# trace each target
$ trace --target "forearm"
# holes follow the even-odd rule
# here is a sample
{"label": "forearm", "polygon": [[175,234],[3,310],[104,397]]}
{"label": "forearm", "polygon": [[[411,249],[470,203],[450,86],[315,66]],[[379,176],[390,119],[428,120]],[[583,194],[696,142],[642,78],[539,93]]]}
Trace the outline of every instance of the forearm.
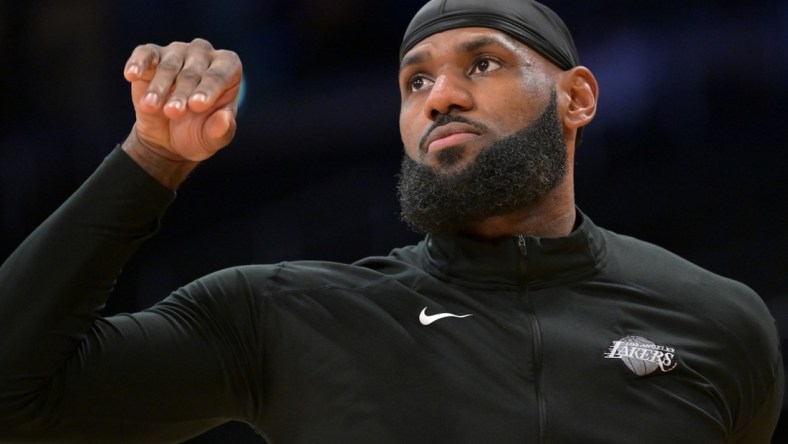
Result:
{"label": "forearm", "polygon": [[0,268],[0,397],[0,428],[5,428],[4,421],[19,411],[23,404],[36,398],[36,394],[75,351],[93,324],[111,291],[123,265],[143,240],[153,234],[158,227],[159,217],[175,195],[154,181],[125,154],[116,149],[86,183],[21,244]]}

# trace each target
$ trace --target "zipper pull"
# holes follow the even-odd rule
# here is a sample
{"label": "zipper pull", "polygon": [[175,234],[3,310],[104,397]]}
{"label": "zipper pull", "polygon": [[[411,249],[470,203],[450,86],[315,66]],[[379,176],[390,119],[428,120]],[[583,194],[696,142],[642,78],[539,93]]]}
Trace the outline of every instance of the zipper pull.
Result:
{"label": "zipper pull", "polygon": [[527,246],[525,237],[521,234],[517,234],[517,243],[520,250],[521,256],[525,259],[527,256]]}

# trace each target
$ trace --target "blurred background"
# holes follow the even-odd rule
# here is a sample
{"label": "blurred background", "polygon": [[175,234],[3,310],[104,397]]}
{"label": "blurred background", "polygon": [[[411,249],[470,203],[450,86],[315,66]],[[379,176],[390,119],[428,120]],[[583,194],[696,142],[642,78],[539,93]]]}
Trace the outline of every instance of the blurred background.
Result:
{"label": "blurred background", "polygon": [[[106,312],[131,311],[150,306],[170,291],[209,272],[234,265],[300,259],[350,261],[420,240],[399,221],[395,187],[402,153],[398,130],[397,50],[405,27],[423,0],[139,0],[131,2],[92,0],[46,0],[31,2],[0,0],[0,34],[2,114],[0,121],[0,256],[1,260],[91,173],[106,154],[127,135],[134,120],[128,86],[122,75],[125,60],[137,44],[201,38],[238,52],[244,62],[245,79],[238,134],[233,145],[199,168],[182,187],[159,235],[141,249],[126,269]],[[573,32],[582,62],[596,74],[601,90],[600,108],[577,154],[576,176],[578,206],[600,226],[659,244],[712,271],[745,282],[763,297],[777,320],[785,345],[788,341],[788,217],[786,169],[788,158],[788,2],[756,0],[750,2],[557,0],[546,2],[564,18]],[[246,425],[230,423],[189,442],[263,442]],[[788,442],[788,419],[782,420],[774,442]]]}

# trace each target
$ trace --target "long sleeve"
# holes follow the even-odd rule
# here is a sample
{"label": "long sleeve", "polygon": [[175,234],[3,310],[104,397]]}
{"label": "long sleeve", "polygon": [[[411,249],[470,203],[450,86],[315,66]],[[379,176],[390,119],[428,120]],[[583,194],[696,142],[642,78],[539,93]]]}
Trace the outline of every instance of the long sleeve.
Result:
{"label": "long sleeve", "polygon": [[247,388],[239,388],[238,357],[231,343],[240,339],[221,322],[244,324],[229,307],[209,313],[202,304],[194,303],[194,293],[221,293],[228,287],[219,279],[208,279],[176,294],[146,312],[103,319],[99,315],[124,264],[140,244],[157,230],[161,216],[175,196],[146,174],[121,149],[116,149],[78,191],[24,241],[0,268],[0,441],[95,442],[178,441],[241,415],[234,400]]}

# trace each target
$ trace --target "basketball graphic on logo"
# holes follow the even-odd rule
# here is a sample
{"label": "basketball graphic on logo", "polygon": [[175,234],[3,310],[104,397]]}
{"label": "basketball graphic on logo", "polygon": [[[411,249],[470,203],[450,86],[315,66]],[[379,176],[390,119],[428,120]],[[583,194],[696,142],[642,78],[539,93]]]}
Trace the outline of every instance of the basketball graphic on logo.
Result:
{"label": "basketball graphic on logo", "polygon": [[619,359],[624,362],[627,368],[636,375],[642,377],[650,374],[659,369],[663,373],[669,372],[676,368],[677,364],[677,359],[675,349],[671,346],[659,345],[644,337],[636,335],[630,335],[617,340],[612,341],[607,351],[603,356],[607,359]]}
{"label": "basketball graphic on logo", "polygon": [[[648,361],[636,358],[637,357],[621,356],[621,359],[632,372],[639,376],[645,376],[655,371],[659,366],[656,362]],[[621,343],[630,344],[654,345],[654,342],[640,336],[628,336],[621,339]]]}

